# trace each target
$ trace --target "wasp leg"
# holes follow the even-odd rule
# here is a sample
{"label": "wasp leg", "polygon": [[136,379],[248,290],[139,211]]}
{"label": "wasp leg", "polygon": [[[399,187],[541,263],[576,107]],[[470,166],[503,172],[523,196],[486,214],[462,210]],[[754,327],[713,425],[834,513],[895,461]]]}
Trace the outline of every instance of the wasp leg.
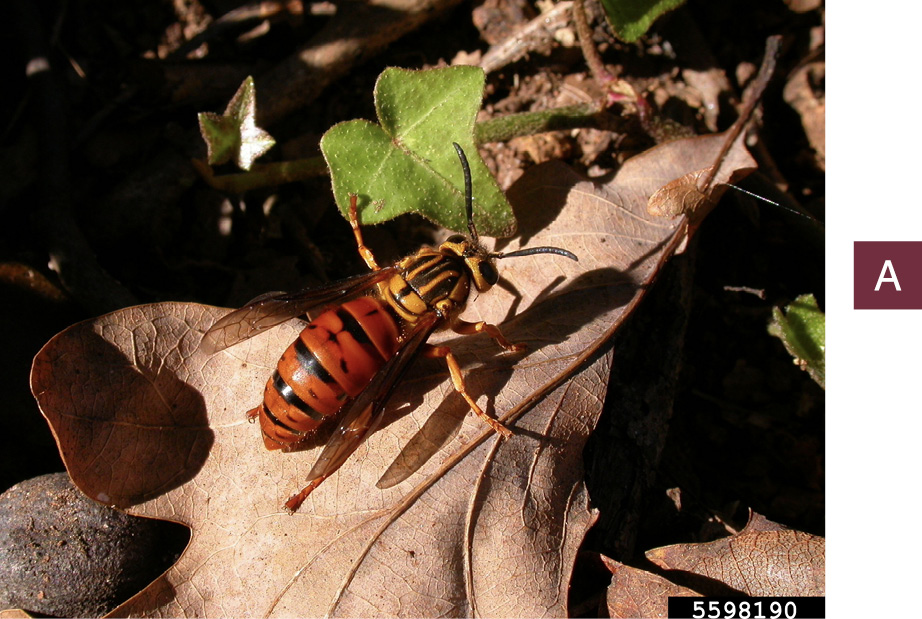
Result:
{"label": "wasp leg", "polygon": [[290,497],[285,504],[285,509],[293,514],[298,511],[298,510],[306,499],[328,476],[326,475],[322,475],[312,481],[298,493]]}
{"label": "wasp leg", "polygon": [[456,320],[452,325],[452,330],[459,334],[468,335],[485,332],[499,344],[503,348],[510,351],[517,352],[522,351],[526,349],[526,345],[518,343],[511,343],[505,338],[496,326],[482,321],[474,323],[461,320]]}
{"label": "wasp leg", "polygon": [[246,417],[247,421],[251,423],[255,422],[259,415],[259,411],[260,407],[256,407],[246,412]]}
{"label": "wasp leg", "polygon": [[349,194],[350,200],[349,219],[357,245],[360,254],[370,269],[376,271],[380,269],[370,249],[364,243],[358,219],[357,206],[357,195],[353,193]]}
{"label": "wasp leg", "polygon": [[512,432],[500,422],[487,415],[467,393],[462,373],[458,362],[448,346],[435,346],[427,345],[421,353],[431,358],[444,358],[448,366],[454,389],[465,399],[475,414],[491,427],[499,435],[504,438],[512,437]]}

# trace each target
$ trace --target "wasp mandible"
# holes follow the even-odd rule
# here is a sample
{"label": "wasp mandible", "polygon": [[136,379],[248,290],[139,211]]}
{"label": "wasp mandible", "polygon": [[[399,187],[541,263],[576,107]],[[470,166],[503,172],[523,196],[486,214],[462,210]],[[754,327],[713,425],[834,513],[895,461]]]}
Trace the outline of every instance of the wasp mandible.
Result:
{"label": "wasp mandible", "polygon": [[577,260],[573,253],[557,247],[534,247],[508,253],[490,252],[480,244],[473,218],[471,172],[466,156],[458,143],[453,143],[463,170],[466,214],[470,236],[452,235],[437,248],[426,247],[390,266],[379,267],[370,249],[364,244],[358,219],[356,194],[350,194],[350,222],[359,251],[371,272],[295,293],[272,293],[261,296],[217,321],[204,335],[202,349],[214,354],[324,304],[326,309],[309,322],[284,353],[266,385],[262,403],[245,414],[250,421],[259,420],[266,449],[290,451],[309,438],[326,419],[336,416],[341,420],[308,475],[309,484],[285,503],[287,510],[296,511],[312,491],[337,470],[381,422],[388,397],[417,354],[445,359],[454,389],[466,400],[473,412],[503,438],[511,437],[512,431],[485,413],[467,392],[460,365],[449,347],[426,344],[434,330],[448,328],[460,334],[486,333],[507,351],[524,350],[524,346],[508,342],[496,326],[483,322],[467,322],[458,317],[467,302],[472,284],[477,291],[485,292],[499,281],[495,260],[546,253]]}

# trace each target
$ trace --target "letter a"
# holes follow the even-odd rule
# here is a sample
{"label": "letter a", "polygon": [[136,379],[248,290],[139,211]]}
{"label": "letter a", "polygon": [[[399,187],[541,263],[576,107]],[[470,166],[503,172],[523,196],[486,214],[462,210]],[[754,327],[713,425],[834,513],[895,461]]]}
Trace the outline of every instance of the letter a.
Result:
{"label": "letter a", "polygon": [[[891,262],[891,260],[885,260],[883,267],[875,288],[875,292],[880,290],[881,284],[885,282],[890,282],[894,284],[896,291],[902,291]],[[889,271],[890,277],[884,277],[887,272]]]}

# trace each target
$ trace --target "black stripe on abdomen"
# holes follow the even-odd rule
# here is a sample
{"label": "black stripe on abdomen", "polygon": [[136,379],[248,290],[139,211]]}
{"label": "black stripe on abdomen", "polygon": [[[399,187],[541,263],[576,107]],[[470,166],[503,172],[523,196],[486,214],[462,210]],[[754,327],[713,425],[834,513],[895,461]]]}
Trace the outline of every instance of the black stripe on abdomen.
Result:
{"label": "black stripe on abdomen", "polygon": [[[281,376],[277,369],[272,375],[273,386],[285,402],[302,412],[313,420],[320,422],[326,419],[324,415],[316,411],[306,403],[296,394],[292,388]],[[297,432],[287,426],[272,415],[271,418],[274,422],[295,432]]]}
{"label": "black stripe on abdomen", "polygon": [[342,308],[338,308],[336,312],[337,317],[341,320],[343,326],[342,330],[349,334],[359,343],[364,345],[373,346],[373,344],[365,329],[357,319],[348,311]]}
{"label": "black stripe on abdomen", "polygon": [[[295,434],[302,434],[304,433],[290,427],[290,426],[282,421],[270,410],[268,406],[263,405],[262,409],[264,413],[273,424]],[[277,390],[278,388],[278,373],[276,372],[273,376],[273,383]],[[281,445],[285,445],[272,437],[268,438]],[[278,393],[283,393],[280,389]],[[266,434],[264,430],[263,434]]]}
{"label": "black stripe on abdomen", "polygon": [[308,348],[304,341],[299,337],[294,343],[294,348],[298,362],[303,370],[309,374],[315,376],[323,382],[329,384],[335,384],[336,380],[329,373],[321,364],[318,358]]}

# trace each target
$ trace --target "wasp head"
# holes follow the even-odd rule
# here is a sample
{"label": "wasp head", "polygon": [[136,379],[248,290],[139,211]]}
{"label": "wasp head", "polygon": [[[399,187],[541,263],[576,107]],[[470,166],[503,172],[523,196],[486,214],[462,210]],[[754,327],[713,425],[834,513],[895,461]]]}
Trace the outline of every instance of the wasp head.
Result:
{"label": "wasp head", "polygon": [[497,259],[547,253],[560,255],[578,261],[577,257],[569,251],[554,247],[538,247],[528,248],[509,253],[489,252],[479,243],[479,236],[473,221],[472,194],[472,184],[470,168],[464,152],[457,143],[452,143],[462,164],[465,186],[465,209],[470,236],[458,234],[450,236],[440,247],[441,252],[454,254],[463,259],[466,267],[472,277],[475,288],[480,292],[486,291],[498,282],[499,276],[496,266]]}

